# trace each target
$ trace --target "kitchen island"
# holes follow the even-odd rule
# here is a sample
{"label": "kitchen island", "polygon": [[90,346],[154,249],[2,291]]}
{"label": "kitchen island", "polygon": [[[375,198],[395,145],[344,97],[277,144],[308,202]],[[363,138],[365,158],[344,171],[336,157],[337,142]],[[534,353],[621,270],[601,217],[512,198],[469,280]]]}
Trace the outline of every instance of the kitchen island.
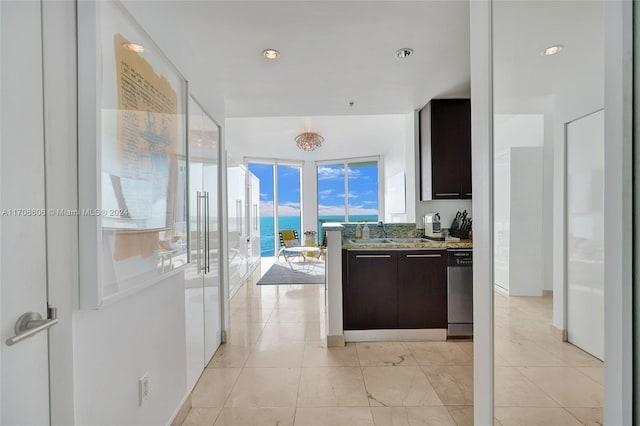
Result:
{"label": "kitchen island", "polygon": [[342,228],[329,228],[327,234],[328,239],[327,262],[327,341],[330,346],[340,346],[346,341],[447,340],[447,269],[448,249],[470,249],[473,243],[469,240],[455,241],[431,241],[409,236],[359,240],[343,237]]}

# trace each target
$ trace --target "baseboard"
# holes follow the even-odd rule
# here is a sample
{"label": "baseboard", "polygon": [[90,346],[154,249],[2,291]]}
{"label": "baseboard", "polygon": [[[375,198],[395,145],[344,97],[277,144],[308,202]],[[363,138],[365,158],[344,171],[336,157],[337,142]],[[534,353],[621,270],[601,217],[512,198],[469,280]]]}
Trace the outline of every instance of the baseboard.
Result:
{"label": "baseboard", "polygon": [[172,417],[172,419],[169,424],[172,426],[181,426],[184,422],[190,411],[192,407],[191,400],[191,391],[185,397],[182,403],[176,411]]}
{"label": "baseboard", "polygon": [[345,346],[345,336],[343,335],[333,335],[331,336],[327,336],[327,347],[341,347]]}
{"label": "baseboard", "polygon": [[556,339],[560,341],[567,342],[568,340],[568,334],[566,329],[563,329],[559,328],[552,324],[550,328],[555,339]]}
{"label": "baseboard", "polygon": [[347,342],[399,341],[447,341],[447,328],[443,329],[396,329],[374,330],[344,330],[344,337]]}
{"label": "baseboard", "polygon": [[504,288],[498,285],[499,284],[494,284],[494,291],[504,296],[509,297],[509,292]]}

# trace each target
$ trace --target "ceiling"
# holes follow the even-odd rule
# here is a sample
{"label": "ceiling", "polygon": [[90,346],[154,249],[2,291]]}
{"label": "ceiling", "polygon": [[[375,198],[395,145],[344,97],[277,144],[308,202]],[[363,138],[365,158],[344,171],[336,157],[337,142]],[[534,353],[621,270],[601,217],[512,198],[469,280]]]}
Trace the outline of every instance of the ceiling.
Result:
{"label": "ceiling", "polygon": [[[532,105],[532,101],[544,104],[544,98],[560,94],[582,81],[597,82],[588,87],[592,90],[604,92],[604,5],[602,1],[500,1],[493,4],[493,46],[494,106],[496,112],[523,112],[522,102]],[[559,54],[551,56],[540,55],[545,48],[559,43],[565,47]]]}
{"label": "ceiling", "polygon": [[[420,108],[434,97],[470,96],[469,47],[469,5],[468,1],[243,1],[144,1],[128,0],[123,3],[189,81],[193,92],[205,106],[214,103],[212,96],[224,95],[226,117],[322,116],[339,115],[402,114]],[[415,54],[404,60],[395,59],[396,49],[411,47]],[[266,47],[280,50],[280,58],[269,61],[261,53]]]}
{"label": "ceiling", "polygon": [[[285,117],[235,118],[225,119],[225,133],[229,154],[237,161],[242,162],[245,156],[256,158],[272,158],[302,161],[307,160],[314,161],[380,155],[392,149],[403,154],[408,135],[407,131],[408,115],[372,115]],[[315,151],[308,152],[299,149],[294,141],[295,136],[304,131],[319,132],[325,139],[325,143]]]}

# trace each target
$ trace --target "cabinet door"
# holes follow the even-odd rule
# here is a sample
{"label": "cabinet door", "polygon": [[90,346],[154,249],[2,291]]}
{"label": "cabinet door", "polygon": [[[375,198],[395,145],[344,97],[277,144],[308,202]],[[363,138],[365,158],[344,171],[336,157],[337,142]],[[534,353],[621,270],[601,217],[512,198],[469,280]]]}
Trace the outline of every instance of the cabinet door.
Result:
{"label": "cabinet door", "polygon": [[448,199],[461,197],[460,165],[459,160],[461,152],[459,141],[458,118],[456,112],[457,103],[450,100],[432,100],[431,105],[431,135],[432,167],[432,190],[434,199]]}
{"label": "cabinet door", "polygon": [[461,185],[461,198],[472,199],[472,181],[471,136],[471,113],[470,100],[465,100],[460,109],[460,118],[459,129],[461,137],[460,144],[460,165],[459,165]]}
{"label": "cabinet door", "polygon": [[[470,101],[465,99],[431,100],[431,144],[432,178],[432,193],[433,199],[451,199],[468,198],[467,192],[471,192],[470,185],[471,169],[470,146]],[[469,181],[463,184],[463,179]],[[463,186],[467,191],[463,193]]]}
{"label": "cabinet door", "polygon": [[447,328],[447,251],[400,251],[398,255],[398,307],[399,328]]}
{"label": "cabinet door", "polygon": [[392,251],[375,251],[347,251],[347,275],[346,285],[343,285],[343,299],[344,329],[380,329],[397,328],[398,324],[397,264],[397,253]]}

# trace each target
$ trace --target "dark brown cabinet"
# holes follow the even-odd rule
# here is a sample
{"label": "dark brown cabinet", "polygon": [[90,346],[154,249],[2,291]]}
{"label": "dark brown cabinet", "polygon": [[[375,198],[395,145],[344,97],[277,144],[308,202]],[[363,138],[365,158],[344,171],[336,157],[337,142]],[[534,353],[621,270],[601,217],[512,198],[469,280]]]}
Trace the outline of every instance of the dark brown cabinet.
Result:
{"label": "dark brown cabinet", "polygon": [[343,314],[345,330],[383,329],[406,329],[447,328],[447,260],[446,251],[426,250],[383,250],[353,251],[343,250]]}
{"label": "dark brown cabinet", "polygon": [[472,197],[471,176],[471,112],[469,99],[439,99],[430,101],[419,113],[420,133],[420,164],[421,200],[444,199],[468,199]]}
{"label": "dark brown cabinet", "polygon": [[397,328],[398,320],[397,265],[397,251],[347,251],[346,274],[346,280],[343,278],[343,312],[345,329],[380,329]]}
{"label": "dark brown cabinet", "polygon": [[407,329],[416,328],[447,328],[447,251],[404,251],[398,253],[398,280],[399,328]]}

